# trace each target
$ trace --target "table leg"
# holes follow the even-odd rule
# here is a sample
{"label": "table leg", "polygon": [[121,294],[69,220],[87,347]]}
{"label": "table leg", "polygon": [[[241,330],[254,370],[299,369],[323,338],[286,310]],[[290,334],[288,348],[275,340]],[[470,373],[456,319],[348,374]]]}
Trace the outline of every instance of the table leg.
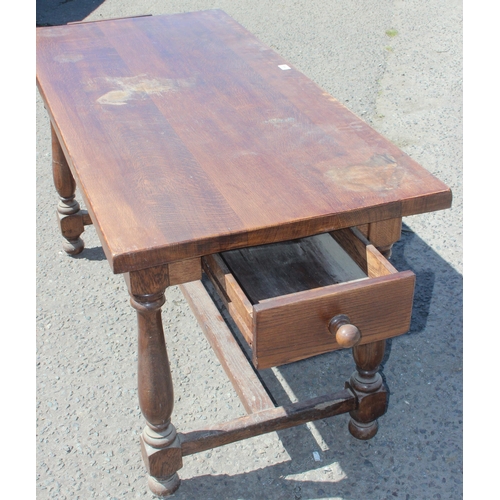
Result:
{"label": "table leg", "polygon": [[63,237],[63,248],[65,252],[71,255],[76,255],[82,252],[84,248],[84,244],[80,236],[84,230],[84,217],[78,203],[75,199],[76,188],[76,184],[55,131],[51,123],[52,149],[52,164],[54,184],[60,199],[57,208],[58,217],[60,229]]}
{"label": "table leg", "polygon": [[357,409],[350,412],[349,432],[355,437],[362,440],[366,440],[372,438],[378,432],[378,425],[377,418],[381,416],[385,413],[387,404],[387,392],[384,386],[382,378],[379,372],[379,366],[383,358],[385,350],[385,340],[375,342],[353,347],[353,355],[356,365],[356,370],[351,377],[348,385],[355,394],[358,399],[358,405]]}
{"label": "table leg", "polygon": [[[143,459],[149,474],[148,485],[153,494],[160,496],[167,496],[175,492],[181,483],[177,472],[182,466],[182,458],[180,441],[175,428],[171,422],[174,398],[173,387],[161,317],[161,308],[165,301],[164,288],[158,290],[158,280],[147,280],[137,283],[138,279],[131,279],[129,274],[128,282],[132,306],[137,310],[138,324],[138,391],[140,408],[147,424],[141,436],[141,447]],[[138,293],[136,284],[141,288],[149,287],[153,293]],[[147,271],[143,277],[147,278]]]}
{"label": "table leg", "polygon": [[389,259],[392,253],[392,246],[401,238],[402,222],[402,218],[388,219],[390,220],[381,221],[363,225],[358,227],[361,231],[382,254],[385,258]]}

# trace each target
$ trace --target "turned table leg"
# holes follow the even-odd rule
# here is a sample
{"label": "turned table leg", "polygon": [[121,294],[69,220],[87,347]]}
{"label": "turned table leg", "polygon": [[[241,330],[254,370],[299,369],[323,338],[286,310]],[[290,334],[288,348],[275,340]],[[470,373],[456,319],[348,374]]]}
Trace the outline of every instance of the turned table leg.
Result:
{"label": "turned table leg", "polygon": [[[161,308],[165,301],[164,290],[161,273],[155,275],[147,270],[130,273],[127,277],[132,306],[137,310],[138,324],[138,387],[139,405],[147,424],[141,436],[141,449],[143,459],[149,474],[148,485],[153,494],[160,496],[167,496],[175,492],[181,483],[177,472],[182,466],[181,444],[175,429],[171,422],[174,398],[173,387],[161,317]],[[143,293],[148,287],[153,293]]]}
{"label": "turned table leg", "polygon": [[390,220],[381,221],[363,225],[358,227],[360,230],[368,239],[380,252],[384,257],[388,259],[391,257],[393,245],[401,238],[402,224],[402,219],[400,218],[388,219]]}
{"label": "turned table leg", "polygon": [[355,394],[358,399],[358,408],[350,412],[349,431],[355,437],[362,440],[366,440],[372,438],[378,432],[378,425],[377,418],[381,416],[385,413],[387,404],[387,392],[384,386],[382,378],[379,372],[379,366],[383,358],[385,350],[385,340],[375,342],[353,347],[353,355],[356,365],[356,370],[351,377],[348,385]]}
{"label": "turned table leg", "polygon": [[80,237],[84,230],[84,217],[81,211],[78,203],[75,199],[76,187],[75,181],[71,172],[55,131],[51,123],[52,149],[52,164],[54,184],[60,199],[57,208],[58,217],[60,229],[63,237],[63,248],[65,252],[71,255],[76,255],[82,252],[84,248],[84,243]]}

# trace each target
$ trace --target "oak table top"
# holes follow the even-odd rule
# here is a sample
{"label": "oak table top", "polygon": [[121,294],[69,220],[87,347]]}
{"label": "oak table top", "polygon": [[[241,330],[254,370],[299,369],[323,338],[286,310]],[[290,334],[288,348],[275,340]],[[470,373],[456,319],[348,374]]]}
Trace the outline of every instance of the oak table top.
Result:
{"label": "oak table top", "polygon": [[451,206],[451,193],[448,187],[219,9],[201,12],[103,21],[37,28],[37,83],[58,138],[97,231],[112,270],[121,273],[232,249],[293,239],[337,229],[447,208]]}

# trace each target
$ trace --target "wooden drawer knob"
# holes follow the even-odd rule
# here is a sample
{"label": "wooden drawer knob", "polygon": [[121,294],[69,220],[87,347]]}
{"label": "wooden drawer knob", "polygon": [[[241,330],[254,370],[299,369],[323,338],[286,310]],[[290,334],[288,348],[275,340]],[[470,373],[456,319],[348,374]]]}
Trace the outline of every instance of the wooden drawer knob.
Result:
{"label": "wooden drawer knob", "polygon": [[344,348],[349,348],[355,346],[360,341],[361,337],[359,329],[355,326],[351,324],[348,315],[341,314],[334,317],[330,322],[328,327],[331,334],[335,335],[337,343]]}

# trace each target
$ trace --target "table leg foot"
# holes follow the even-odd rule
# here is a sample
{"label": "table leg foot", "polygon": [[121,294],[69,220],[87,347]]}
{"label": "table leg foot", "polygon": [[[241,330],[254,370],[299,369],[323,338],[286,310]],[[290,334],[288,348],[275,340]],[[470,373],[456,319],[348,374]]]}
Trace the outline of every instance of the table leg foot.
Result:
{"label": "table leg foot", "polygon": [[350,434],[354,437],[360,440],[368,440],[375,436],[378,431],[378,422],[376,421],[365,424],[358,422],[352,418],[351,418],[349,422],[348,427]]}
{"label": "table leg foot", "polygon": [[63,239],[63,250],[68,254],[73,256],[81,253],[84,248],[84,243],[80,236],[84,230],[84,220],[83,211],[81,211],[78,203],[74,199],[66,200],[62,198],[58,205],[57,209],[59,221],[59,225]]}
{"label": "table leg foot", "polygon": [[77,201],[75,200],[76,184],[54,128],[51,125],[52,143],[52,167],[54,184],[59,196],[60,200],[57,207],[57,211],[60,230],[63,237],[63,248],[66,253],[70,255],[77,255],[83,251],[84,247],[84,243],[80,237],[84,230],[84,216]]}
{"label": "table leg foot", "polygon": [[171,495],[179,488],[180,484],[180,479],[177,473],[175,473],[170,476],[163,478],[157,478],[149,475],[148,482],[148,487],[153,494],[159,497],[166,497]]}
{"label": "table leg foot", "polygon": [[64,239],[63,242],[62,246],[64,251],[69,255],[74,256],[80,254],[84,249],[84,243],[82,239],[80,238],[75,239],[77,240],[72,240]]}
{"label": "table leg foot", "polygon": [[346,386],[350,388],[356,396],[358,400],[358,405],[357,409],[350,412],[349,431],[355,438],[362,440],[368,440],[375,436],[378,430],[378,424],[377,419],[385,413],[387,405],[387,391],[383,383],[382,377],[378,371],[385,352],[385,340],[353,347],[353,356],[356,363],[357,372],[354,372]]}
{"label": "table leg foot", "polygon": [[63,249],[67,254],[72,256],[80,254],[83,250],[84,249],[84,245],[83,240],[79,239],[75,241],[69,241],[63,242]]}
{"label": "table leg foot", "polygon": [[[150,475],[149,485],[151,490],[155,495],[162,496],[166,496],[172,493],[179,487],[180,481],[177,472],[182,466],[182,454],[180,441],[175,428],[171,423],[168,423],[166,428],[162,430],[153,429],[148,425],[144,430],[141,436],[141,448],[143,460]],[[157,492],[163,491],[162,495]]]}
{"label": "table leg foot", "polygon": [[159,431],[146,427],[141,436],[141,448],[143,460],[149,473],[148,482],[148,487],[153,494],[159,497],[166,497],[174,493],[180,487],[180,479],[177,472],[182,466],[182,455],[180,441],[175,428],[170,422],[165,430]]}

